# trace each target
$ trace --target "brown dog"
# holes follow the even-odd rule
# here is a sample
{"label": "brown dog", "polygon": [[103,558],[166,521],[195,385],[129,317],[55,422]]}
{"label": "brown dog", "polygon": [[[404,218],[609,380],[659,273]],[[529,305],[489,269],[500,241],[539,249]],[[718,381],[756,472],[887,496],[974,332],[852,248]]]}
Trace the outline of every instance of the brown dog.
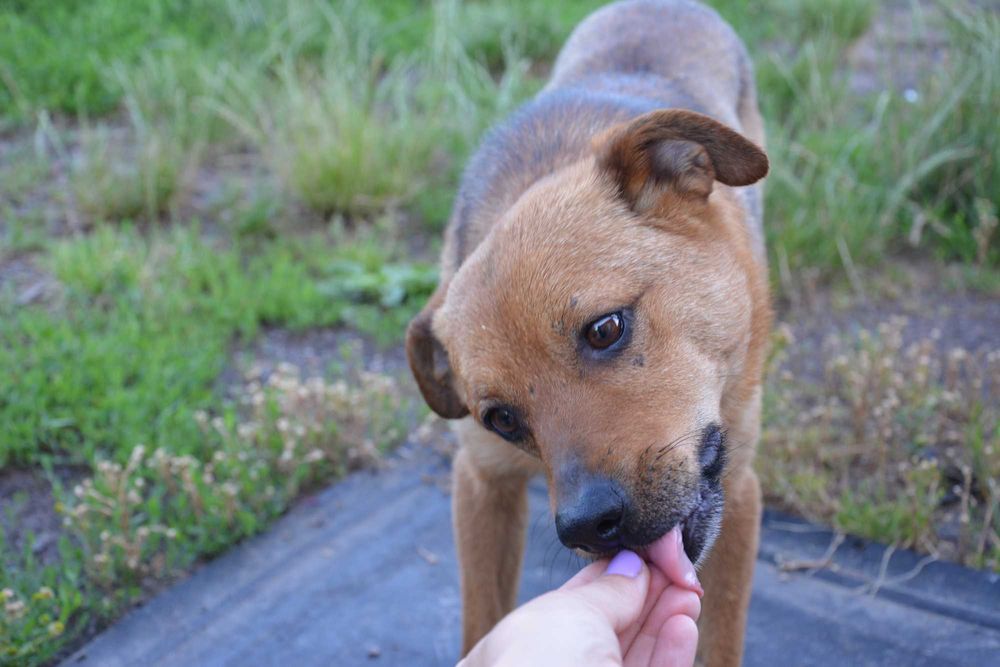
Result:
{"label": "brown dog", "polygon": [[408,329],[407,350],[413,373],[431,409],[455,423],[461,446],[454,467],[454,518],[464,606],[463,655],[515,605],[526,527],[526,482],[539,471],[546,475],[559,538],[568,546],[597,555],[649,545],[680,523],[686,552],[701,569],[704,586],[701,655],[711,665],[739,664],[758,535],[761,493],[750,464],[759,434],[760,386],[770,315],[761,225],[760,184],[768,169],[750,62],[739,38],[715,12],[691,1],[633,0],[606,6],[579,25],[560,54],[547,88],[488,136],[467,167],[447,234],[440,287]]}

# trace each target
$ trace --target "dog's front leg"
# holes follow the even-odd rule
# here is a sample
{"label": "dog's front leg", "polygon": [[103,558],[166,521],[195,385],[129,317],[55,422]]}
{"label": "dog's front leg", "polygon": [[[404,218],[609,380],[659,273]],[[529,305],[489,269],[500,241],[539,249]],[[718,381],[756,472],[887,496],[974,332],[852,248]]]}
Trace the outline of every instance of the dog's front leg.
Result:
{"label": "dog's front leg", "polygon": [[706,592],[702,604],[703,610],[700,625],[699,661],[709,667],[726,667],[740,665],[742,658],[746,621],[758,544],[761,512],[761,494],[758,479],[753,471],[748,468],[734,472],[726,482],[726,505],[721,533],[700,575]]}
{"label": "dog's front leg", "polygon": [[527,482],[530,476],[519,470],[507,470],[485,467],[474,450],[463,446],[455,459],[453,469],[453,520],[460,570],[463,611],[463,638],[461,655],[465,656],[484,635],[516,605],[527,523]]}

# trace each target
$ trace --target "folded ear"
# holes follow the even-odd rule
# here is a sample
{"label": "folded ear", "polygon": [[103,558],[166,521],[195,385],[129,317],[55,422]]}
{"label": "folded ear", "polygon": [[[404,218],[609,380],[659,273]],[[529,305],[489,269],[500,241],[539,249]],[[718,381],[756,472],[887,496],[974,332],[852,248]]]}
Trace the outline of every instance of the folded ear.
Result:
{"label": "folded ear", "polygon": [[767,156],[759,147],[732,129],[702,114],[681,109],[665,109],[647,113],[627,123],[617,126],[597,137],[594,142],[598,166],[616,181],[622,195],[635,211],[644,212],[663,204],[664,197],[674,195],[689,198],[708,199],[715,180],[730,186],[743,186],[752,184],[765,176],[769,168]]}
{"label": "folded ear", "polygon": [[433,332],[432,325],[433,316],[444,300],[445,286],[439,286],[422,311],[410,322],[406,334],[406,351],[411,370],[422,394],[430,408],[443,418],[457,419],[468,415],[468,409],[455,392],[453,386],[453,376],[447,353]]}

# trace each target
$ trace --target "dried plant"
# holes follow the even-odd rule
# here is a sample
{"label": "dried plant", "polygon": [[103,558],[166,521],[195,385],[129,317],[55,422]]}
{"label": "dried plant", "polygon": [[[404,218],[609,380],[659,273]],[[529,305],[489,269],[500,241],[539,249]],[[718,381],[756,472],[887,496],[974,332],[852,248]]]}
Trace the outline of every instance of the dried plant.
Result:
{"label": "dried plant", "polygon": [[789,346],[794,344],[788,329],[779,330],[767,385],[766,424],[759,467],[769,499],[818,520],[831,520],[841,529],[976,565],[1000,568],[1000,350],[953,349],[945,354],[938,353],[940,342],[935,335],[907,345],[904,341],[905,319],[893,319],[880,325],[875,333],[862,330],[854,339],[831,338],[823,345],[824,382],[815,388],[796,381],[788,367]]}

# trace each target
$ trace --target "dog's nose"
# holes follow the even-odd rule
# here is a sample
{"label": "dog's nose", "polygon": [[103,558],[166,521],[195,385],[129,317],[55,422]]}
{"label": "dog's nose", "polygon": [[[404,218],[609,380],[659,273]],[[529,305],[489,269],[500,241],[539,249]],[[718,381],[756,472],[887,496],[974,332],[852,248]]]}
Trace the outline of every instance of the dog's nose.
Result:
{"label": "dog's nose", "polygon": [[556,514],[556,527],[560,541],[566,546],[573,549],[579,549],[593,553],[601,553],[620,547],[622,525],[627,509],[624,492],[613,481],[606,479],[598,479],[589,482],[581,488],[576,498],[569,502],[561,503]]}

